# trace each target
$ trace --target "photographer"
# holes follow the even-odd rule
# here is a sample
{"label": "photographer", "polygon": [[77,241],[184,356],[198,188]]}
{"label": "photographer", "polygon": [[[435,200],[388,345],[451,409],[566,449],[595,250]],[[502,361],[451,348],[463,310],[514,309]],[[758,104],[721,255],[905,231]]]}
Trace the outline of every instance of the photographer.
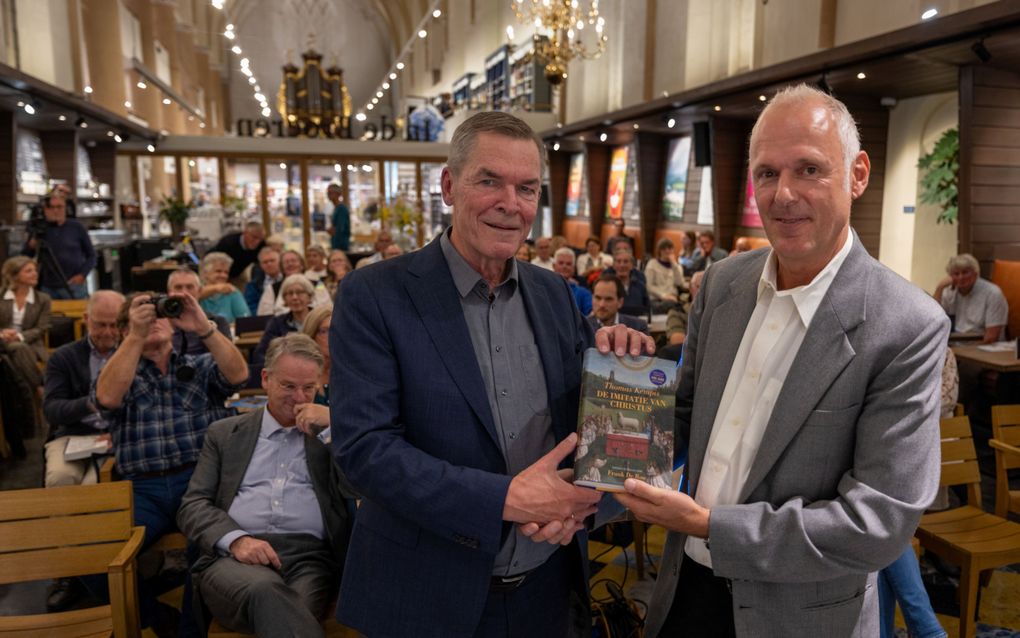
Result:
{"label": "photographer", "polygon": [[93,245],[84,226],[76,220],[67,218],[66,199],[53,194],[43,197],[41,217],[35,209],[28,223],[29,238],[21,253],[35,258],[37,253],[40,266],[40,289],[55,299],[85,299],[88,295],[85,280],[87,276],[96,265],[97,259]]}
{"label": "photographer", "polygon": [[[175,527],[177,511],[201,451],[206,431],[210,424],[231,414],[224,406],[226,398],[240,387],[247,378],[247,366],[240,352],[227,337],[218,331],[192,296],[185,294],[156,297],[144,293],[133,296],[122,306],[118,319],[123,339],[94,384],[91,399],[109,425],[114,445],[117,472],[133,483],[135,524],[145,527],[144,548]],[[187,331],[208,348],[209,354],[197,355],[177,354],[171,345],[174,326]],[[156,600],[143,588],[141,598],[143,627],[156,617]]]}

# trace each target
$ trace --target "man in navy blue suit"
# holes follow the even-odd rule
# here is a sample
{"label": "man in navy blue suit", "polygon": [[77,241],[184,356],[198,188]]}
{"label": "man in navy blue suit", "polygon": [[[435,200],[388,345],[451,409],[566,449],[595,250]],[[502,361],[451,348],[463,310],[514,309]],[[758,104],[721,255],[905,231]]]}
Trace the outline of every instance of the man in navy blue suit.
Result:
{"label": "man in navy blue suit", "polygon": [[[595,513],[600,494],[571,485],[568,466],[576,443],[575,427],[583,350],[592,342],[592,329],[576,308],[566,281],[555,273],[512,259],[531,227],[539,203],[544,147],[529,126],[507,113],[487,112],[474,115],[456,130],[442,181],[443,202],[453,207],[452,228],[423,249],[347,275],[341,287],[330,330],[332,438],[336,460],[362,497],[350,545],[338,607],[338,619],[368,636],[492,636],[552,638],[589,633],[586,579],[586,534],[582,521]],[[618,348],[640,349],[645,342],[622,331],[613,334]]]}

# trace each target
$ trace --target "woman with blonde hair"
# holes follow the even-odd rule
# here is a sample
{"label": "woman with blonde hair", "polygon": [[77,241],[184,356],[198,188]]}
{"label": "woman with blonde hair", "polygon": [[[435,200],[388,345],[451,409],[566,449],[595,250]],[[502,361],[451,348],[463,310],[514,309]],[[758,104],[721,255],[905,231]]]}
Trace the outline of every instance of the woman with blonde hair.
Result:
{"label": "woman with blonde hair", "polygon": [[[313,339],[317,345],[324,358],[324,363],[320,380],[320,385],[315,394],[314,402],[297,406],[296,417],[298,427],[303,431],[314,434],[321,430],[328,432],[329,422],[329,392],[330,362],[329,341],[328,337],[333,309],[333,304],[328,304],[312,309],[306,318],[303,326],[302,332]],[[319,437],[328,442],[330,436],[324,433]]]}
{"label": "woman with blonde hair", "polygon": [[327,272],[324,281],[331,300],[334,298],[340,282],[346,275],[353,270],[353,266],[344,251],[339,249],[333,249],[329,255],[327,263]]}

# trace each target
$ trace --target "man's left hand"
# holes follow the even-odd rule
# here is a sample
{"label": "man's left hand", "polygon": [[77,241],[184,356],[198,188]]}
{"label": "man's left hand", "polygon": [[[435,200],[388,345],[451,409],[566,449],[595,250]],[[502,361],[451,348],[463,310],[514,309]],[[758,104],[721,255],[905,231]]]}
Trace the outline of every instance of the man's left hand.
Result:
{"label": "man's left hand", "polygon": [[186,331],[199,334],[203,334],[209,331],[209,322],[208,318],[194,297],[186,293],[177,293],[169,296],[180,299],[184,306],[180,317],[171,320],[171,324]]}
{"label": "man's left hand", "polygon": [[654,339],[648,335],[620,324],[601,328],[596,332],[595,339],[596,346],[601,353],[605,354],[613,351],[620,356],[627,354],[638,356],[642,354],[642,350],[649,355],[654,354],[655,348]]}
{"label": "man's left hand", "polygon": [[624,486],[627,492],[614,494],[615,498],[635,515],[638,520],[662,526],[672,531],[684,533],[701,538],[707,538],[709,533],[709,518],[710,510],[701,506],[686,494],[670,489],[657,488],[637,479],[626,479]]}
{"label": "man's left hand", "polygon": [[85,279],[84,275],[80,274],[76,274],[69,279],[68,282],[71,285],[80,285],[84,283]]}

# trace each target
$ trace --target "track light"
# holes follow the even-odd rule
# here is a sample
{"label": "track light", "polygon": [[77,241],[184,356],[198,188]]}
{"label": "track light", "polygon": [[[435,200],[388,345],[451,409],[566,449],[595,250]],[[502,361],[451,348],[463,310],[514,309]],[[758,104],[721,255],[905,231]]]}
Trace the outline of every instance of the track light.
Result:
{"label": "track light", "polygon": [[992,55],[988,49],[984,46],[983,39],[974,43],[971,48],[972,52],[980,59],[982,63],[987,63],[992,59]]}

